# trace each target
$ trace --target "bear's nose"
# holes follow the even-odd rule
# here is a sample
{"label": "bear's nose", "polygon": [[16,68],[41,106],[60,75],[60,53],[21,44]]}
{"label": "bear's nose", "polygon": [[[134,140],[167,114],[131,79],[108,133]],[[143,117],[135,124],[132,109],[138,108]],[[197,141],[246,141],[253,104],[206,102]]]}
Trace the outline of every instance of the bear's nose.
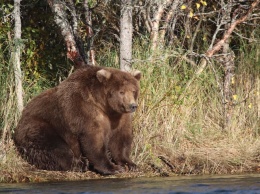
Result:
{"label": "bear's nose", "polygon": [[133,103],[129,105],[131,106],[129,107],[132,112],[134,112],[137,108],[138,107],[137,104]]}

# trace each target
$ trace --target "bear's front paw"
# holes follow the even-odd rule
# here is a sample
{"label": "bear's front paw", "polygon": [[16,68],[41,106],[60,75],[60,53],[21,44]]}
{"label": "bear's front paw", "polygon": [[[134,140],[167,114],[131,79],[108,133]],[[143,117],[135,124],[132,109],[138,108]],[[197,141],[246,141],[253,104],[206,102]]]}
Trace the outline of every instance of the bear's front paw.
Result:
{"label": "bear's front paw", "polygon": [[126,163],[126,165],[128,169],[128,171],[136,171],[137,169],[137,165],[135,163],[131,162],[132,163]]}
{"label": "bear's front paw", "polygon": [[119,173],[122,173],[126,171],[125,168],[119,165],[114,165],[114,171],[118,173],[115,174]]}
{"label": "bear's front paw", "polygon": [[108,168],[102,167],[97,167],[96,165],[95,169],[97,172],[103,175],[112,175],[121,173],[125,172],[125,169],[121,166],[112,164],[112,166],[111,164]]}

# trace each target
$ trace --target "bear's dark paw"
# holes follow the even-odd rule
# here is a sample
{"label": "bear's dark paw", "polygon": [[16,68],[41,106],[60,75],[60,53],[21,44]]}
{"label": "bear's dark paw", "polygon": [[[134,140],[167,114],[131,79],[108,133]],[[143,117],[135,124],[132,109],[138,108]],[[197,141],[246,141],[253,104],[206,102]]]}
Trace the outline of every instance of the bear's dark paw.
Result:
{"label": "bear's dark paw", "polygon": [[137,166],[134,162],[133,163],[131,159],[127,158],[123,159],[119,161],[121,162],[117,161],[116,164],[121,166],[125,168],[126,171],[135,171],[137,170]]}
{"label": "bear's dark paw", "polygon": [[108,168],[104,167],[99,167],[95,166],[94,168],[94,172],[95,171],[102,175],[113,175],[125,172],[125,169],[122,167],[118,165],[112,165]]}
{"label": "bear's dark paw", "polygon": [[123,172],[125,171],[111,170],[105,169],[107,170],[97,170],[98,173],[105,176],[108,175],[113,175],[118,174]]}
{"label": "bear's dark paw", "polygon": [[137,171],[137,165],[135,163],[131,162],[132,163],[126,163],[126,164],[128,171]]}
{"label": "bear's dark paw", "polygon": [[89,163],[87,159],[83,157],[79,158],[81,159],[75,159],[74,157],[72,164],[72,171],[77,172],[84,172],[88,171],[89,167]]}
{"label": "bear's dark paw", "polygon": [[122,173],[124,173],[126,171],[125,168],[121,167],[123,166],[118,165],[114,165],[114,168],[115,174]]}

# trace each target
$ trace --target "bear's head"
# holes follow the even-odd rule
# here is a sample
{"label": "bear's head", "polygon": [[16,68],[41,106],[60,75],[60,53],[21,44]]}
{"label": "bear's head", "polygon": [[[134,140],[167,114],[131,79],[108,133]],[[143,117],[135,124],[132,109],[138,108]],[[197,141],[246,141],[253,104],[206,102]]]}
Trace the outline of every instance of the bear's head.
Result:
{"label": "bear's head", "polygon": [[139,95],[139,82],[141,78],[141,72],[136,70],[131,73],[124,72],[116,69],[106,68],[108,69],[102,69],[98,71],[97,72],[96,76],[99,81],[104,87],[107,103],[110,109],[111,109],[116,112],[121,114],[124,113],[130,113],[135,111],[137,107],[137,99]]}

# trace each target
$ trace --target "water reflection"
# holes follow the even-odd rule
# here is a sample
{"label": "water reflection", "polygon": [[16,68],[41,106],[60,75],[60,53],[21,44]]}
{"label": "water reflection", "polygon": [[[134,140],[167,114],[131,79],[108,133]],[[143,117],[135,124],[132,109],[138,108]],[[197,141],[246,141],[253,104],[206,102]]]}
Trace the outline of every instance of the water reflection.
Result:
{"label": "water reflection", "polygon": [[46,183],[14,184],[0,184],[0,193],[37,193],[41,194],[48,193],[73,193],[77,194],[100,193],[155,193],[186,194],[193,193],[197,194],[202,193],[204,194],[209,193],[223,193],[227,194],[231,193],[242,194],[260,194],[260,173],[255,175],[211,176],[200,176],[178,177],[167,177],[145,178],[123,179],[87,180],[89,181],[67,182]]}

